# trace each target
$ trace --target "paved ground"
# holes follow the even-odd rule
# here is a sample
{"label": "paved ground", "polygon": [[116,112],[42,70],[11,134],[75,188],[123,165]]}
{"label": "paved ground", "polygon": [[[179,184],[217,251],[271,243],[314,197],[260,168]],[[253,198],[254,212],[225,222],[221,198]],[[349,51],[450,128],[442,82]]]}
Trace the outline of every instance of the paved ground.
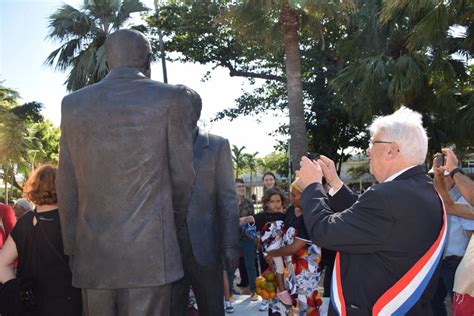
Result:
{"label": "paved ground", "polygon": [[258,309],[260,305],[261,299],[258,300],[260,301],[251,301],[250,296],[251,295],[234,295],[234,300],[232,303],[234,307],[235,311],[233,314],[226,314],[229,315],[243,316],[250,315],[254,315],[259,316],[268,315],[268,312],[262,311],[258,311]]}

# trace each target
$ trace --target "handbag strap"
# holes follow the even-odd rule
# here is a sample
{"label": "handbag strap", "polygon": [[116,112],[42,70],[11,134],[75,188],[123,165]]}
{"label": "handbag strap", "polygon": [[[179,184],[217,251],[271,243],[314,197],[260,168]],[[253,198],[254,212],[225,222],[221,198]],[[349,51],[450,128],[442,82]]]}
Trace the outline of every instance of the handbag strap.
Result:
{"label": "handbag strap", "polygon": [[69,265],[65,262],[64,258],[56,249],[47,236],[42,226],[41,224],[40,226],[40,219],[36,209],[34,209],[34,217],[35,217],[37,221],[37,225],[42,233],[44,237],[44,238],[49,246],[53,251],[55,254],[67,268],[68,269],[69,269]]}

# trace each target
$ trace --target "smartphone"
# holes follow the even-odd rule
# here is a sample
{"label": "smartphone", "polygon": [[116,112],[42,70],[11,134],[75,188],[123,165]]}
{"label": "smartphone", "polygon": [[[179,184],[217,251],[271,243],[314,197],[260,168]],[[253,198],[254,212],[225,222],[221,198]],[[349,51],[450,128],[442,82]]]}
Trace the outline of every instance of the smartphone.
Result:
{"label": "smartphone", "polygon": [[311,160],[318,160],[320,158],[320,154],[318,153],[313,152],[309,152],[305,155]]}
{"label": "smartphone", "polygon": [[435,161],[435,165],[436,167],[440,167],[444,165],[445,163],[445,156],[441,153],[437,153],[436,156]]}

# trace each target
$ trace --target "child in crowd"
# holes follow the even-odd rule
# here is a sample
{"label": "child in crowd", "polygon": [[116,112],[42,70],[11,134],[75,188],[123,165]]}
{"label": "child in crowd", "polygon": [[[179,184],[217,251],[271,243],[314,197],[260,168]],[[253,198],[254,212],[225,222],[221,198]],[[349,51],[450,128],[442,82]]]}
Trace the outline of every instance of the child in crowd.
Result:
{"label": "child in crowd", "polygon": [[[260,235],[260,241],[265,252],[267,252],[280,248],[282,241],[282,230],[285,218],[285,195],[279,188],[272,188],[265,191],[262,201],[265,204],[267,211],[253,215],[240,218],[240,223],[254,223]],[[276,275],[276,278],[278,290],[277,297],[286,305],[291,305],[291,298],[284,286],[284,265],[282,257],[273,257],[273,269]]]}
{"label": "child in crowd", "polygon": [[[271,260],[276,257],[284,257],[288,259],[286,262],[288,267],[287,288],[289,293],[293,299],[293,306],[299,309],[298,315],[319,315],[319,311],[322,301],[318,289],[318,285],[321,273],[319,265],[321,258],[321,251],[319,247],[312,243],[303,221],[301,206],[300,202],[302,193],[302,186],[297,178],[292,184],[290,190],[290,197],[292,206],[287,210],[283,230],[283,242],[280,248],[268,252],[266,259]],[[284,312],[276,306],[277,310],[281,315]]]}

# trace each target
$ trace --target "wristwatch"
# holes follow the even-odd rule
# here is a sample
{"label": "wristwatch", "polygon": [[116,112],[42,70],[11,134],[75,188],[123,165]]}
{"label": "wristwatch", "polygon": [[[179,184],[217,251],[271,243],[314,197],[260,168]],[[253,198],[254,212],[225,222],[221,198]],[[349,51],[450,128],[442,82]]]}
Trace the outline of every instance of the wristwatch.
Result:
{"label": "wristwatch", "polygon": [[464,173],[461,168],[457,167],[453,169],[452,169],[449,174],[451,178],[453,178],[455,174],[459,172],[459,173],[464,174]]}

